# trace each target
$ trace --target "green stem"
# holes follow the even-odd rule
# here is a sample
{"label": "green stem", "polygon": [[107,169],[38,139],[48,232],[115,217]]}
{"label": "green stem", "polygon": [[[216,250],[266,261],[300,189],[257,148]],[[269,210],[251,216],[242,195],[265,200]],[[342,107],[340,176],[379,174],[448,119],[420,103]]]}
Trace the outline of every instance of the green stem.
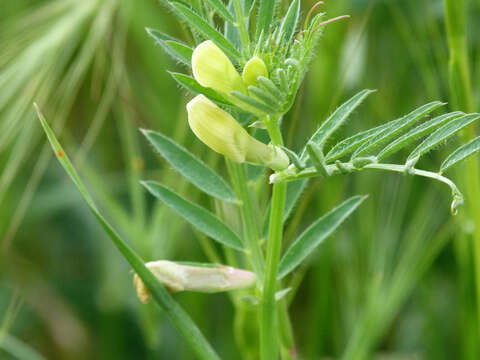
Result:
{"label": "green stem", "polygon": [[[445,18],[449,51],[449,66],[450,96],[453,107],[464,111],[471,112],[475,111],[470,78],[470,71],[468,61],[467,41],[465,27],[465,7],[464,0],[445,0]],[[477,158],[467,160],[463,177],[466,182],[466,193],[469,200],[467,208],[469,215],[473,220],[475,224],[473,235],[474,265],[475,273],[477,311],[477,320],[480,327],[480,202],[476,199],[480,199],[480,171]],[[465,142],[476,136],[475,128],[471,127],[469,132],[463,133]]]}
{"label": "green stem", "polygon": [[253,269],[257,276],[258,283],[263,282],[264,270],[264,260],[260,245],[260,234],[256,218],[255,212],[247,182],[247,179],[244,166],[227,159],[226,160],[227,165],[236,194],[241,203],[240,209],[245,236],[245,240],[250,257]]}
{"label": "green stem", "polygon": [[[433,179],[441,182],[449,186],[452,192],[453,200],[451,210],[455,216],[457,207],[463,204],[463,196],[454,182],[438,173],[412,168],[408,165],[388,164],[371,163],[366,165],[359,169],[349,162],[326,165],[326,170],[330,176],[340,174],[347,172],[360,171],[368,169],[373,169],[414,175]],[[283,172],[276,173],[270,177],[270,183],[277,183],[318,176],[322,176],[315,167],[310,167],[298,172],[294,169],[288,169]]]}
{"label": "green stem", "polygon": [[[281,252],[283,233],[283,214],[285,205],[286,193],[286,183],[278,183],[273,185],[273,191],[268,236],[266,259],[265,275],[261,305],[261,329],[260,340],[261,360],[267,360],[278,359],[279,350],[278,343],[278,320],[275,296],[277,281],[278,264]],[[283,142],[278,123],[279,118],[266,118],[265,122],[273,144],[282,146]]]}

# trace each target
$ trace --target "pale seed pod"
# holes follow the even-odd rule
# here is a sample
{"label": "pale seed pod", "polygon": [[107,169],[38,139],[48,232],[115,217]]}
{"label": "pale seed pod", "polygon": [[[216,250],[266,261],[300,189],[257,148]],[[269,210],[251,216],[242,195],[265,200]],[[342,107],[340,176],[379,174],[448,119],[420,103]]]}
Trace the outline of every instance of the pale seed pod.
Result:
{"label": "pale seed pod", "polygon": [[[145,264],[149,269],[166,288],[169,292],[190,291],[209,293],[228,291],[246,288],[255,284],[256,277],[253,272],[222,265],[200,266],[186,265],[164,260],[149,262]],[[150,292],[136,273],[133,281],[139,300],[144,303],[148,303],[151,298]]]}
{"label": "pale seed pod", "polygon": [[198,138],[213,150],[237,162],[246,162],[269,167],[275,170],[284,170],[289,164],[289,158],[280,148],[270,145],[266,145],[257,140],[248,133],[230,114],[223,110],[203,95],[198,95],[187,104],[188,118],[189,124],[192,130]]}
{"label": "pale seed pod", "polygon": [[262,59],[257,56],[255,56],[249,60],[244,67],[243,71],[242,76],[244,83],[248,86],[257,86],[257,79],[260,75],[268,79],[268,71],[266,66]]}
{"label": "pale seed pod", "polygon": [[218,46],[214,44],[211,40],[207,40],[198,45],[194,50],[192,56],[192,71],[194,77],[200,85],[211,88],[225,94],[229,95],[233,91],[246,92],[246,88],[241,77],[229,59]]}

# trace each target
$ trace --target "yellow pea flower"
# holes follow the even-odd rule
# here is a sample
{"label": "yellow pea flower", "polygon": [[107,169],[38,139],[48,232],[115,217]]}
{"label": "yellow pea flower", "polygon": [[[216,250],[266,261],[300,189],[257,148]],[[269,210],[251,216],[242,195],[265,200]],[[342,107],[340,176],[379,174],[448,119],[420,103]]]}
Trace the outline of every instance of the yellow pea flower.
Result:
{"label": "yellow pea flower", "polygon": [[192,69],[194,77],[200,85],[211,88],[222,93],[229,95],[233,90],[245,92],[246,88],[241,77],[229,59],[218,46],[210,40],[207,40],[198,45],[195,49],[192,55]]}
{"label": "yellow pea flower", "polygon": [[289,164],[289,158],[281,149],[272,145],[266,145],[252,137],[231,115],[219,107],[203,95],[198,95],[187,104],[188,118],[190,127],[197,137],[209,147],[215,151],[237,162],[246,162],[266,166],[276,170],[284,170]]}
{"label": "yellow pea flower", "polygon": [[254,87],[257,83],[258,76],[268,77],[268,73],[267,68],[263,60],[256,56],[252,57],[246,64],[243,70],[242,76],[244,83],[248,86],[253,85]]}

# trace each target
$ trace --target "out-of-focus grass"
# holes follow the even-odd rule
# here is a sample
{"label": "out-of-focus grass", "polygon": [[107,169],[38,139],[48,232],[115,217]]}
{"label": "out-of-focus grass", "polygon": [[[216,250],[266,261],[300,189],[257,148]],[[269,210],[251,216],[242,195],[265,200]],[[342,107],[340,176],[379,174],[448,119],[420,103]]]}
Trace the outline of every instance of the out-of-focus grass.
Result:
{"label": "out-of-focus grass", "polygon": [[[0,355],[14,357],[6,347],[40,353],[46,358],[158,358],[193,359],[155,307],[139,305],[134,296],[129,270],[93,222],[74,189],[39,141],[41,132],[33,117],[32,101],[38,101],[50,119],[56,119],[65,146],[79,150],[73,158],[106,215],[147,259],[205,260],[200,239],[173,214],[147,197],[137,182],[144,177],[160,178],[184,194],[206,201],[154,155],[136,129],[140,127],[155,128],[175,138],[214,165],[218,159],[192,138],[186,123],[183,94],[165,72],[174,65],[146,35],[143,27],[155,27],[189,41],[181,26],[158,2],[126,0],[48,1],[32,0],[1,3],[0,20],[0,244],[0,305],[3,326],[0,335]],[[372,194],[355,219],[317,252],[308,271],[297,271],[306,280],[293,297],[291,311],[300,358],[317,359],[327,356],[349,359],[379,358],[476,359],[479,355],[474,296],[472,260],[468,254],[457,264],[463,241],[457,235],[470,226],[464,216],[453,220],[448,213],[448,196],[440,186],[400,176],[381,176],[371,173],[343,179],[318,180],[312,190],[305,192],[287,231],[290,239],[314,218],[353,193]],[[361,88],[379,89],[357,112],[342,131],[345,135],[387,121],[429,100],[448,100],[448,54],[443,19],[443,2],[434,0],[341,0],[325,4],[330,16],[348,13],[353,17],[347,22],[329,25],[295,107],[285,119],[284,126],[293,129],[287,138],[293,148],[299,148],[308,135],[342,100]],[[241,358],[232,333],[233,311],[225,295],[182,294],[178,298],[219,350],[233,359]],[[480,50],[475,22],[480,14],[478,2],[470,0],[468,4],[469,39],[475,100],[480,101]],[[303,1],[303,10],[313,5],[312,1]]]}

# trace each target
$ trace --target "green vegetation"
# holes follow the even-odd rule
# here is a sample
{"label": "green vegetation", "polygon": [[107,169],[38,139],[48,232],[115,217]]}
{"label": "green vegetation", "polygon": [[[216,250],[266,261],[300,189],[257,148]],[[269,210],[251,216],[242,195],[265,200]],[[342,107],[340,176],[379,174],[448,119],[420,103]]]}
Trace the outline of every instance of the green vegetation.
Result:
{"label": "green vegetation", "polygon": [[219,359],[477,359],[480,355],[480,188],[479,152],[480,50],[475,22],[480,13],[477,1],[404,1],[344,0],[336,2],[223,0],[194,1],[22,0],[2,4],[0,15],[0,294],[1,308],[0,357],[11,359],[76,358]]}

